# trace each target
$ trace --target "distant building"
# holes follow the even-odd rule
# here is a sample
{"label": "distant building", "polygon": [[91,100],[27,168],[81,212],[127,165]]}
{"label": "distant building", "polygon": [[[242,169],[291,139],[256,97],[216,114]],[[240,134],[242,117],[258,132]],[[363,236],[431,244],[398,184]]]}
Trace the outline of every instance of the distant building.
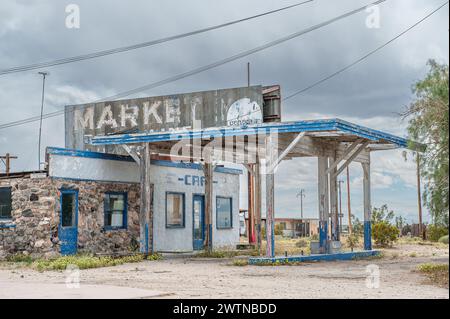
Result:
{"label": "distant building", "polygon": [[319,220],[315,218],[275,218],[275,227],[282,227],[283,231],[283,236],[288,237],[310,237],[314,235],[318,235]]}
{"label": "distant building", "polygon": [[[283,236],[295,238],[296,237],[310,237],[314,235],[318,235],[319,220],[316,218],[275,218],[275,227],[279,227],[280,224],[283,230]],[[246,236],[248,227],[248,217],[247,210],[240,210],[241,229],[240,236]],[[266,219],[264,216],[261,220],[261,226],[264,230],[266,226]],[[245,226],[241,224],[244,219],[245,221]]]}

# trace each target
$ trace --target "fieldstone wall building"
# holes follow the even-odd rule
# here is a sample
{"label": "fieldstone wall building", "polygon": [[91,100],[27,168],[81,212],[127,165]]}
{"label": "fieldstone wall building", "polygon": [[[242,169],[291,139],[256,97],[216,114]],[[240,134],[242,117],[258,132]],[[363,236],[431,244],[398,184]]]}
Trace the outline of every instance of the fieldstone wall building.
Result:
{"label": "fieldstone wall building", "polygon": [[[0,258],[20,253],[37,257],[50,257],[78,253],[104,254],[108,255],[129,254],[139,251],[140,234],[139,225],[140,193],[138,165],[127,156],[53,148],[49,148],[47,152],[48,170],[40,172],[20,173],[0,177]],[[202,199],[204,188],[203,173],[199,166],[159,160],[154,160],[153,164],[155,183],[153,187],[152,199],[155,219],[154,228],[154,250],[164,252],[187,252],[202,248],[202,229],[195,226],[196,221],[201,227],[203,210]],[[239,170],[217,167],[215,176],[217,204],[219,208],[214,221],[217,225],[214,241],[215,247],[232,248],[239,242],[238,206],[239,202]]]}

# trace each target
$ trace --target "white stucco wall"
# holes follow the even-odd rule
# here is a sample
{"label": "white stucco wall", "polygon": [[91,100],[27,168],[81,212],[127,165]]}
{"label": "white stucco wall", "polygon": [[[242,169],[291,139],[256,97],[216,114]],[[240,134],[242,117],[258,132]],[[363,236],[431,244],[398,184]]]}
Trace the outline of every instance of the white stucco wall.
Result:
{"label": "white stucco wall", "polygon": [[[204,195],[204,187],[199,184],[193,185],[186,185],[186,178],[188,184],[191,184],[192,175],[199,179],[204,176],[202,170],[158,166],[153,164],[151,167],[151,179],[155,186],[154,191],[153,206],[154,210],[154,248],[156,251],[173,252],[189,252],[193,250],[193,196],[196,194]],[[213,210],[212,229],[213,249],[228,248],[234,248],[239,242],[239,175],[214,172]],[[166,192],[179,192],[185,194],[185,226],[182,228],[166,228]],[[216,196],[232,197],[232,229],[217,229],[216,220]]]}
{"label": "white stucco wall", "polygon": [[56,178],[69,178],[79,180],[89,180],[115,182],[122,182],[139,183],[140,179],[139,174],[139,168],[136,162],[126,161],[99,159],[97,158],[79,157],[51,154],[49,157],[49,176]]}

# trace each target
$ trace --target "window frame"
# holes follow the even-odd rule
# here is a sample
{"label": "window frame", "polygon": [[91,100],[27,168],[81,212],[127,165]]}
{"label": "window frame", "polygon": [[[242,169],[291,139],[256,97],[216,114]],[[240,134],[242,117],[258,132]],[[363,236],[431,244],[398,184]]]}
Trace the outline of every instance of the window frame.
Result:
{"label": "window frame", "polygon": [[[183,192],[166,191],[165,202],[165,225],[167,229],[181,229],[186,227],[186,194]],[[180,195],[182,195],[182,225],[169,225],[168,222],[168,196],[169,194]]]}
{"label": "window frame", "polygon": [[9,208],[10,206],[9,216],[4,217],[0,216],[0,221],[7,221],[12,220],[12,187],[10,186],[1,186],[0,189],[9,189],[10,196],[10,203]]}
{"label": "window frame", "polygon": [[[233,197],[229,196],[216,196],[216,229],[221,230],[233,229]],[[225,199],[230,200],[230,226],[226,227],[219,227],[218,222],[219,221],[218,214],[219,213],[218,206],[218,200],[220,199]]]}
{"label": "window frame", "polygon": [[[107,230],[116,230],[127,229],[128,227],[128,192],[109,191],[104,193],[104,229]],[[114,226],[106,225],[107,216],[107,212],[113,212],[114,210],[110,211],[112,210],[107,209],[107,202],[106,200],[108,195],[123,195],[124,199],[124,204],[122,220],[122,226]]]}
{"label": "window frame", "polygon": [[[78,216],[79,212],[78,209],[79,193],[78,189],[61,188],[59,191],[59,198],[60,204],[59,202],[60,207],[59,218],[60,218],[58,228],[62,229],[78,228]],[[74,225],[70,226],[64,226],[62,225],[63,215],[63,199],[62,201],[64,195],[74,195],[75,205],[73,208],[75,211],[75,216]]]}

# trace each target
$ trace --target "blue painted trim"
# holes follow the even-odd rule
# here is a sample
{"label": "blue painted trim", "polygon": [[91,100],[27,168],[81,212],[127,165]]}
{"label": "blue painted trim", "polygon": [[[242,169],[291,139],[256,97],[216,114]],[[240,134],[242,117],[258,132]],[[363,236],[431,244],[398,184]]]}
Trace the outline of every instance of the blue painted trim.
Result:
{"label": "blue painted trim", "polygon": [[84,179],[78,178],[71,178],[54,176],[50,176],[51,179],[62,180],[64,180],[76,182],[86,182],[105,183],[124,184],[141,184],[138,182],[125,182],[121,181],[103,180]]}
{"label": "blue painted trim", "polygon": [[[205,233],[205,198],[204,194],[201,194],[195,193],[193,194],[192,195],[192,223],[193,245],[193,250],[200,250],[204,249]],[[201,244],[196,244],[196,240],[194,237],[194,233],[195,229],[194,224],[194,210],[195,206],[194,205],[195,201],[200,201],[201,203],[201,210],[199,218],[200,218],[202,235]]]}
{"label": "blue painted trim", "polygon": [[[59,219],[60,217],[58,228],[58,236],[61,240],[61,235],[64,231],[68,231],[74,229],[75,234],[76,238],[75,249],[76,250],[67,252],[62,243],[61,242],[60,249],[60,253],[63,255],[76,254],[78,247],[78,225],[79,193],[78,189],[60,188],[60,208]],[[75,195],[75,222],[73,226],[65,227],[62,226],[62,210],[63,212],[62,205],[63,204],[62,197],[65,195]]]}
{"label": "blue painted trim", "polygon": [[[185,193],[181,192],[166,191],[165,202],[165,224],[167,229],[176,229],[185,228],[186,212],[185,201],[186,197]],[[181,225],[168,225],[167,218],[167,200],[168,194],[171,194],[182,195],[183,201],[182,205],[183,209],[183,216],[182,220],[183,224]]]}
{"label": "blue painted trim", "polygon": [[[223,230],[232,229],[233,227],[233,198],[231,197],[220,196],[216,196],[216,229],[219,230]],[[229,199],[230,201],[230,227],[219,227],[218,224],[218,200],[221,199]]]}
{"label": "blue painted trim", "polygon": [[1,186],[0,189],[0,193],[6,193],[6,196],[9,202],[9,214],[5,215],[7,216],[0,217],[0,222],[3,221],[8,221],[12,219],[12,187],[10,186]]}
{"label": "blue painted trim", "polygon": [[372,250],[372,238],[371,225],[371,221],[364,221],[364,249],[367,250]]}
{"label": "blue painted trim", "polygon": [[0,223],[0,229],[7,229],[16,228],[16,225],[14,224],[4,224]]}
{"label": "blue painted trim", "polygon": [[257,257],[249,258],[249,264],[255,265],[258,264],[278,263],[295,262],[301,262],[324,261],[349,260],[353,260],[359,258],[366,258],[380,255],[380,251],[370,250],[371,251],[348,252],[339,253],[333,254],[323,254],[304,256],[277,257],[270,258],[264,257]]}
{"label": "blue painted trim", "polygon": [[271,239],[271,257],[274,258],[275,256],[275,219],[272,224],[271,231],[272,234]]}
{"label": "blue painted trim", "polygon": [[[78,150],[53,147],[47,147],[47,153],[50,154],[64,156],[79,157],[99,159],[108,160],[112,160],[130,162],[136,162],[129,156],[119,155],[113,154]],[[184,168],[202,170],[201,164],[195,163],[174,162],[167,160],[152,160],[150,164],[154,165],[168,167]],[[215,172],[231,174],[241,174],[244,172],[242,170],[218,166],[215,168]]]}
{"label": "blue painted trim", "polygon": [[149,227],[147,222],[145,225],[145,252],[148,256],[149,250]]}
{"label": "blue painted trim", "polygon": [[326,221],[319,221],[319,245],[322,249],[322,247],[326,247],[326,245],[328,234],[328,222]]}
{"label": "blue painted trim", "polygon": [[324,120],[314,120],[290,122],[278,123],[265,123],[251,126],[234,128],[230,127],[218,128],[209,128],[200,130],[163,132],[128,134],[105,136],[96,136],[90,138],[89,143],[93,145],[113,145],[133,143],[170,141],[187,140],[212,137],[240,136],[247,135],[267,134],[274,130],[280,133],[338,131],[375,141],[381,140],[402,147],[407,147],[408,142],[406,139],[387,133],[351,123],[338,119],[326,119]]}
{"label": "blue painted trim", "polygon": [[52,147],[47,147],[47,152],[48,154],[65,156],[78,157],[90,158],[108,160],[124,161],[129,162],[134,162],[134,160],[129,156],[104,153],[89,151],[62,148]]}
{"label": "blue painted trim", "polygon": [[208,227],[209,229],[209,246],[212,251],[213,249],[213,235],[212,228],[213,230],[212,224],[207,225],[210,227]]}
{"label": "blue painted trim", "polygon": [[[104,229],[108,231],[119,230],[126,230],[128,226],[128,193],[126,192],[119,192],[109,191],[104,193]],[[124,208],[122,214],[122,221],[123,225],[121,226],[110,226],[106,225],[106,213],[107,209],[106,202],[107,204],[106,197],[110,195],[123,195],[124,197]]]}

